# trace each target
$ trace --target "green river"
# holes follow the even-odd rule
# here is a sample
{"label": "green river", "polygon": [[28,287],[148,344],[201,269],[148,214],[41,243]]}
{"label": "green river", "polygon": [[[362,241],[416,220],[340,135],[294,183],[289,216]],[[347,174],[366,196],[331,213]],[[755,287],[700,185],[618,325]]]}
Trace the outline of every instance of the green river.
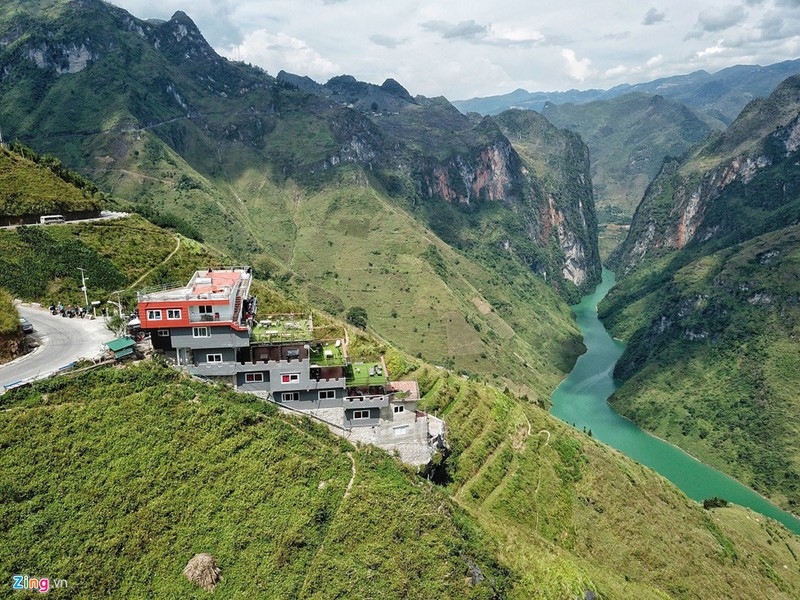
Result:
{"label": "green river", "polygon": [[597,306],[615,283],[614,273],[604,269],[602,281],[593,294],[585,296],[579,304],[572,307],[588,350],[578,360],[573,370],[552,395],[552,414],[579,429],[591,429],[593,436],[658,472],[676,485],[691,498],[697,501],[716,496],[746,507],[779,521],[794,532],[800,534],[800,520],[772,504],[754,491],[726,475],[702,463],[676,447],[646,433],[616,412],[607,401],[620,384],[613,377],[614,366],[624,351],[624,344],[612,338],[597,317]]}

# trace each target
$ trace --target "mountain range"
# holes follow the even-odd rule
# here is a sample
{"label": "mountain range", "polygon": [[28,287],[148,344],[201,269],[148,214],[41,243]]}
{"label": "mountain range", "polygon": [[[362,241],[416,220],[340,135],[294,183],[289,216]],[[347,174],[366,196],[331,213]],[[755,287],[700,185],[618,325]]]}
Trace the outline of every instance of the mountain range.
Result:
{"label": "mountain range", "polygon": [[735,65],[713,73],[702,70],[683,75],[672,76],[638,84],[623,84],[609,89],[573,90],[562,92],[530,92],[520,89],[504,95],[453,101],[454,106],[465,112],[477,112],[481,114],[496,114],[510,108],[522,108],[541,112],[546,104],[579,104],[600,100],[608,100],[630,93],[640,92],[672,99],[726,124],[730,124],[749,101],[759,97],[767,96],[781,81],[800,71],[800,58],[765,66],[755,65]]}
{"label": "mountain range", "polygon": [[798,372],[798,299],[800,295],[797,242],[800,219],[800,170],[798,164],[800,125],[800,75],[788,78],[767,98],[752,101],[728,128],[697,147],[685,159],[666,162],[636,211],[628,237],[611,262],[622,280],[600,308],[601,317],[628,346],[614,373],[626,382],[611,401],[622,413],[739,478],[795,512],[800,502],[800,461],[797,420],[800,409],[795,383]]}
{"label": "mountain range", "polygon": [[[104,368],[45,381],[0,397],[0,476],[1,567],[10,573],[31,571],[69,578],[73,595],[205,597],[178,575],[192,553],[213,552],[224,568],[217,595],[282,597],[635,598],[798,597],[798,537],[778,524],[716,498],[704,508],[653,472],[547,413],[548,398],[583,349],[569,305],[599,279],[598,221],[591,180],[608,182],[604,198],[628,193],[623,174],[645,188],[627,239],[610,260],[622,280],[600,309],[607,325],[629,344],[615,374],[625,381],[612,401],[621,412],[797,512],[798,316],[798,79],[789,78],[767,99],[753,101],[735,119],[722,109],[776,75],[772,68],[729,70],[752,87],[698,73],[657,85],[686,84],[697,99],[727,81],[726,101],[711,108],[688,108],[667,94],[630,89],[588,109],[587,121],[575,107],[548,106],[545,115],[512,108],[491,116],[464,114],[444,98],[413,97],[394,79],[375,86],[344,75],[322,84],[283,71],[274,78],[258,68],[219,57],[183,11],[166,21],[142,20],[101,0],[11,0],[0,5],[0,124],[15,146],[3,153],[0,194],[27,180],[47,191],[70,186],[67,203],[96,202],[141,214],[114,221],[0,231],[0,284],[25,300],[44,302],[80,294],[74,261],[80,260],[98,291],[132,301],[137,288],[183,280],[200,265],[252,263],[259,303],[279,312],[310,312],[325,334],[350,337],[351,348],[373,359],[383,354],[393,376],[416,379],[422,394],[421,408],[445,417],[450,447],[425,472],[413,473],[384,453],[334,437],[325,429],[220,386],[204,385],[152,361],[127,368]],[[632,194],[625,203],[601,203],[603,220],[621,223],[634,204]],[[620,156],[592,168],[589,156],[606,138]],[[6,194],[3,210],[25,212],[36,197]],[[351,308],[365,308],[367,328],[352,328],[341,320]],[[88,185],[57,175],[78,170]]]}
{"label": "mountain range", "polygon": [[597,202],[601,242],[604,257],[624,238],[624,231],[645,191],[666,158],[680,158],[712,131],[722,130],[734,120],[747,103],[755,98],[768,96],[781,81],[800,72],[800,58],[766,66],[736,65],[712,74],[702,71],[636,84],[625,84],[609,89],[544,93],[519,90],[507,95],[453,102],[461,111],[493,115],[512,108],[539,111],[554,125],[578,132],[590,148],[592,179]]}

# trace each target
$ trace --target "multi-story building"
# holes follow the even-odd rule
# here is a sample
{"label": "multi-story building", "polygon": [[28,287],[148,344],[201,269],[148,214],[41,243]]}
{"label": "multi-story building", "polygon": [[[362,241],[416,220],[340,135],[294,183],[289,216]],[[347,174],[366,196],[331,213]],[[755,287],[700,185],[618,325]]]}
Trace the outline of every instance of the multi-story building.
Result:
{"label": "multi-story building", "polygon": [[150,334],[154,349],[164,353],[178,367],[192,374],[231,384],[240,391],[254,393],[295,409],[313,413],[341,428],[392,426],[389,435],[399,437],[412,433],[409,422],[413,421],[416,431],[423,414],[416,411],[417,394],[406,382],[391,384],[385,362],[354,362],[350,360],[343,340],[315,340],[312,317],[303,315],[269,315],[262,319],[257,318],[257,300],[249,295],[252,278],[251,270],[245,267],[196,271],[186,286],[167,286],[141,291],[138,295],[138,310],[141,329]]}

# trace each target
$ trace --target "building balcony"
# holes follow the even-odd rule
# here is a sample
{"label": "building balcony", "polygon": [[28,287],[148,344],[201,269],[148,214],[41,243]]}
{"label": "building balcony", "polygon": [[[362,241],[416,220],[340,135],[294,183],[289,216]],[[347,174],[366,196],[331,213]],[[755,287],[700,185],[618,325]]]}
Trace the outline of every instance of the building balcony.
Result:
{"label": "building balcony", "polygon": [[374,408],[372,407],[381,408],[389,406],[389,395],[367,395],[365,396],[347,396],[343,398],[343,406],[345,409]]}
{"label": "building balcony", "polygon": [[237,363],[231,362],[216,362],[214,363],[199,363],[195,365],[182,365],[181,367],[193,375],[208,377],[231,376],[235,374]]}

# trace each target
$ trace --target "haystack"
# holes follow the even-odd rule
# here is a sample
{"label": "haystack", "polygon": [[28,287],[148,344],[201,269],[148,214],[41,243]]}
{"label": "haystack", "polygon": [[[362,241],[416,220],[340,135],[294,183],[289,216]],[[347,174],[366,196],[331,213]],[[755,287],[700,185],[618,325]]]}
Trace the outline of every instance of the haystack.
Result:
{"label": "haystack", "polygon": [[198,553],[188,562],[183,571],[185,577],[207,591],[213,591],[215,587],[221,578],[221,570],[217,565],[216,559],[211,555],[207,553]]}

